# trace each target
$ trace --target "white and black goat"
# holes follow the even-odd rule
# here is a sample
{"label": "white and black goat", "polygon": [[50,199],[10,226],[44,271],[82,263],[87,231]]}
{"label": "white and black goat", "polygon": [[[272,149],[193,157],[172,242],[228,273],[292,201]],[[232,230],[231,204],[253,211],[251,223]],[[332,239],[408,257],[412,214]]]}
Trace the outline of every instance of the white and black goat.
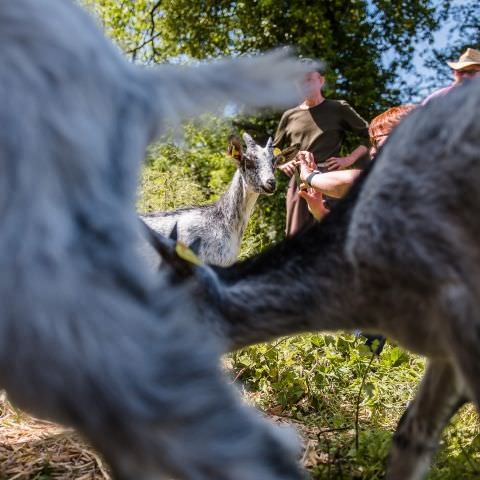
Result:
{"label": "white and black goat", "polygon": [[197,308],[202,309],[205,320],[228,341],[231,349],[289,334],[312,331],[361,330],[381,333],[400,342],[403,346],[428,358],[427,368],[418,392],[401,419],[394,437],[386,474],[387,480],[419,480],[425,476],[445,425],[463,403],[473,400],[478,410],[480,403],[480,168],[480,79],[475,79],[410,114],[392,134],[375,161],[366,170],[349,192],[323,220],[307,231],[277,245],[260,255],[226,269],[188,265],[174,254],[171,247],[165,242],[159,246],[172,268],[197,285]]}
{"label": "white and black goat", "polygon": [[125,61],[100,32],[92,19],[69,0],[9,0],[0,2],[0,303],[0,383],[14,403],[38,416],[59,421],[77,428],[107,459],[117,480],[158,480],[168,478],[198,480],[301,479],[290,442],[238,400],[236,394],[223,378],[218,365],[218,345],[201,325],[190,286],[169,286],[164,274],[153,275],[135,251],[138,222],[135,206],[138,172],[147,145],[162,129],[168,116],[172,120],[230,101],[257,106],[295,100],[294,80],[305,73],[306,68],[283,53],[191,67],[167,65],[152,69],[141,69]]}
{"label": "white and black goat", "polygon": [[[175,238],[187,245],[198,245],[196,252],[201,260],[210,264],[222,266],[229,266],[237,260],[244,232],[257,200],[260,194],[273,194],[276,188],[275,171],[276,156],[274,156],[271,137],[263,148],[255,142],[246,132],[243,136],[246,147],[244,151],[239,139],[232,136],[229,140],[228,152],[236,161],[237,169],[228,188],[216,202],[207,205],[183,208],[168,212],[155,212],[141,217],[146,224],[156,232],[169,237],[173,231]],[[288,153],[282,152],[282,156],[295,154],[299,148],[295,148]]]}

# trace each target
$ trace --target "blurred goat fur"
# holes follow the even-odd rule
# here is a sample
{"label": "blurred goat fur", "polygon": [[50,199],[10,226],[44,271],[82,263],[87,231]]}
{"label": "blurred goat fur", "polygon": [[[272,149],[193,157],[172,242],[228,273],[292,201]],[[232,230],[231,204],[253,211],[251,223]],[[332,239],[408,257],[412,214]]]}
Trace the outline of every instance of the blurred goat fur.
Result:
{"label": "blurred goat fur", "polygon": [[107,458],[117,479],[168,479],[300,479],[302,475],[295,462],[294,443],[241,403],[220,372],[217,359],[222,348],[200,327],[190,285],[169,286],[165,275],[152,275],[134,250],[139,223],[134,208],[139,166],[148,143],[159,134],[166,120],[173,121],[229,101],[259,106],[293,101],[293,81],[306,70],[286,52],[203,65],[193,68],[166,65],[153,69],[139,68],[125,61],[97,28],[94,21],[75,4],[66,0],[7,0],[0,3],[0,183],[0,295],[2,306],[0,322],[0,383],[14,403],[40,417],[52,419],[75,427]]}
{"label": "blurred goat fur", "polygon": [[178,270],[184,278],[196,279],[196,299],[205,298],[204,315],[228,342],[228,349],[273,339],[278,336],[311,331],[360,330],[381,333],[400,342],[403,346],[428,358],[428,365],[417,395],[410,404],[395,433],[386,476],[387,480],[416,480],[424,478],[445,426],[463,402],[472,401],[480,408],[480,243],[480,79],[474,79],[409,114],[393,132],[375,160],[363,173],[346,196],[323,220],[304,233],[271,248],[259,255],[226,269],[197,266],[181,269],[182,260],[169,253],[171,246],[162,246],[173,276]]}

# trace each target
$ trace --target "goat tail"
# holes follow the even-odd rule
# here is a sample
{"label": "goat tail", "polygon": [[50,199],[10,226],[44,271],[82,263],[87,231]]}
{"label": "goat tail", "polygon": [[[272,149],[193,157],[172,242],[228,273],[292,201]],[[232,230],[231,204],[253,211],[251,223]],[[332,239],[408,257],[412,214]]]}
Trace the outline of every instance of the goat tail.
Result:
{"label": "goat tail", "polygon": [[192,66],[172,65],[162,65],[146,72],[155,94],[154,101],[158,102],[157,107],[159,121],[166,118],[176,123],[183,117],[219,109],[227,104],[243,105],[256,108],[265,107],[283,107],[294,104],[298,99],[295,84],[306,73],[312,69],[311,65],[294,58],[291,48],[282,48],[259,56],[224,59]]}

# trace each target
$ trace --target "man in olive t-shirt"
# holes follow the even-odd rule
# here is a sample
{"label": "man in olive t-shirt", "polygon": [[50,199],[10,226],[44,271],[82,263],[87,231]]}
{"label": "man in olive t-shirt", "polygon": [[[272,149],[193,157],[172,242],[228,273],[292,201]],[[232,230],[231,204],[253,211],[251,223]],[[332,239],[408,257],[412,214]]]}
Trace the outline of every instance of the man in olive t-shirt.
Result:
{"label": "man in olive t-shirt", "polygon": [[[347,102],[327,99],[323,97],[322,88],[325,82],[324,76],[318,71],[313,71],[306,74],[301,85],[304,100],[302,104],[285,112],[282,116],[274,140],[274,147],[284,148],[297,143],[300,144],[300,149],[312,152],[320,170],[336,170],[349,167],[367,154],[368,134],[368,124]],[[296,160],[292,160],[278,168],[291,177],[288,188],[286,202],[287,211],[286,228],[286,237],[291,236],[315,222],[314,217],[309,213],[307,203],[298,196],[298,189],[294,176],[296,168]],[[365,140],[351,154],[345,157],[339,157],[341,147],[347,131],[352,132]]]}

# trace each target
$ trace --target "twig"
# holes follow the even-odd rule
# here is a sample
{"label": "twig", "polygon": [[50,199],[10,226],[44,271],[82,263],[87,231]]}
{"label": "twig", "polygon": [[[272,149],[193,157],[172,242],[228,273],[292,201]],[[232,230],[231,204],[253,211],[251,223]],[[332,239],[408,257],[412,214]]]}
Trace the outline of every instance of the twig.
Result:
{"label": "twig", "polygon": [[[466,459],[468,464],[469,464],[472,469],[474,474],[476,474],[480,473],[479,467],[477,463],[475,462],[471,456],[466,450],[462,444],[460,440],[458,440],[458,445],[462,453]],[[454,434],[457,439],[460,439],[459,438],[457,430],[454,427]]]}
{"label": "twig", "polygon": [[161,32],[158,32],[152,36],[151,37],[144,41],[139,45],[127,51],[126,54],[135,54],[144,47],[150,43],[161,35]]}
{"label": "twig", "polygon": [[344,426],[346,427],[331,428],[322,430],[318,432],[317,437],[318,437],[324,434],[329,433],[340,431],[345,431],[350,429],[352,427],[348,426]]}
{"label": "twig", "polygon": [[143,47],[151,43],[153,55],[156,55],[157,52],[155,46],[154,40],[160,36],[161,32],[155,33],[156,22],[155,21],[155,16],[156,10],[161,6],[161,0],[158,0],[153,6],[149,12],[150,20],[149,39],[145,40],[139,45],[133,48],[125,53],[135,56]]}
{"label": "twig", "polygon": [[370,360],[364,372],[358,394],[356,402],[355,428],[355,448],[358,453],[359,447],[359,413],[360,407],[361,395],[365,382],[367,375],[370,370],[371,365],[376,355],[375,351],[371,356]]}
{"label": "twig", "polygon": [[110,475],[104,465],[102,461],[98,455],[91,451],[89,453],[92,455],[99,469],[105,480],[111,480],[112,477]]}
{"label": "twig", "polygon": [[290,338],[291,337],[284,337],[284,338],[280,340],[274,344],[269,348],[267,350],[264,355],[268,354],[271,350],[275,349],[276,347]]}
{"label": "twig", "polygon": [[240,377],[245,371],[246,369],[246,367],[243,368],[239,371],[235,377],[231,382],[231,384],[234,384]]}

